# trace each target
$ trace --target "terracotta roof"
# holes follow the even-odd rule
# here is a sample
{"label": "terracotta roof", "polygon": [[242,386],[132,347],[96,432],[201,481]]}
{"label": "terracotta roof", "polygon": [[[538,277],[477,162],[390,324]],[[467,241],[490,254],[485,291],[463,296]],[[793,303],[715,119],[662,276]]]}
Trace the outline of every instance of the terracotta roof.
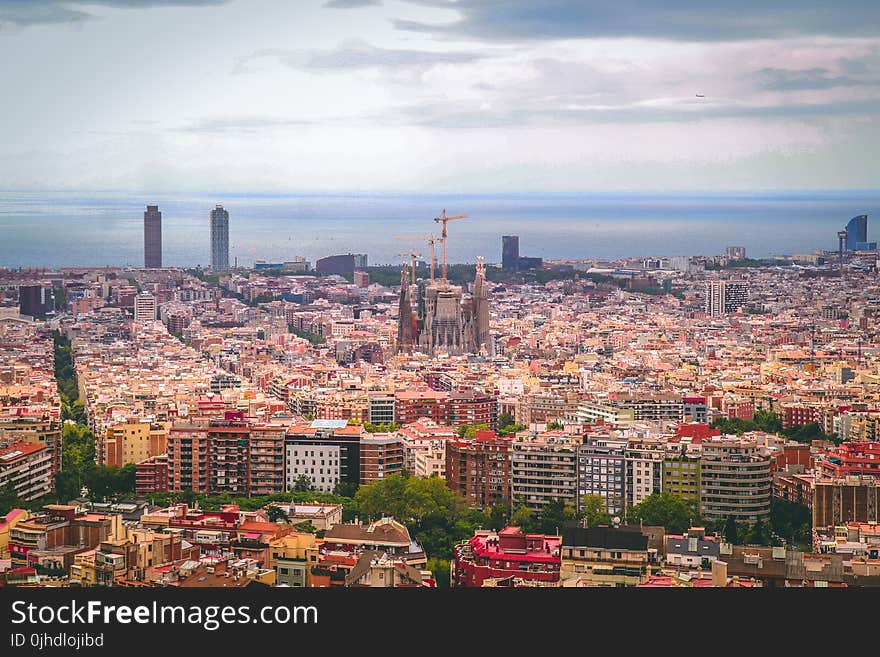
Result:
{"label": "terracotta roof", "polygon": [[384,519],[367,526],[362,525],[340,524],[335,525],[324,534],[325,543],[331,543],[335,541],[356,542],[367,544],[401,545],[408,546],[411,542],[410,535],[406,527],[392,519]]}

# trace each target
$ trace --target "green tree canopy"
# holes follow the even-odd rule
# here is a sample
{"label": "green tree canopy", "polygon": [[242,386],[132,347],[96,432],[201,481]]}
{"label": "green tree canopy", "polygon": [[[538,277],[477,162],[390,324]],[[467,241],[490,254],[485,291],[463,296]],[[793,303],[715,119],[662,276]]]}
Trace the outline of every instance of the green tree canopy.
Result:
{"label": "green tree canopy", "polygon": [[660,493],[654,493],[627,511],[627,517],[630,522],[640,522],[645,525],[652,525],[663,526],[668,533],[681,533],[687,531],[691,523],[697,516],[695,511],[689,502],[680,496],[666,491]]}
{"label": "green tree canopy", "polygon": [[587,522],[587,526],[592,527],[600,525],[607,525],[611,523],[611,517],[607,509],[607,505],[605,499],[600,495],[593,494],[582,497],[582,508],[579,517]]}

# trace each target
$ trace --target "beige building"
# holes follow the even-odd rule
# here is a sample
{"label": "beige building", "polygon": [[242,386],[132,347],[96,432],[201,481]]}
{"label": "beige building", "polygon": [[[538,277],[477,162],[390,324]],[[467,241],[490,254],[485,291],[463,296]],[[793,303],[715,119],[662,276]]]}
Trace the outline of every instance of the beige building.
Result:
{"label": "beige building", "polygon": [[98,441],[97,450],[98,462],[104,465],[121,467],[130,463],[138,463],[157,455],[166,453],[169,427],[163,424],[153,424],[136,420],[132,420],[107,427],[103,440]]}
{"label": "beige building", "polygon": [[577,439],[560,431],[549,431],[544,433],[524,432],[517,435],[511,444],[511,457],[512,497],[515,505],[522,503],[530,508],[539,510],[548,503],[555,500],[560,500],[573,505],[577,502]]}
{"label": "beige building", "polygon": [[700,509],[702,517],[709,520],[720,520],[732,517],[739,521],[752,522],[769,520],[772,479],[770,471],[771,457],[765,448],[750,440],[727,437],[719,440],[703,441],[700,469]]}
{"label": "beige building", "polygon": [[270,559],[268,567],[276,572],[276,585],[286,585],[292,587],[309,587],[309,569],[317,563],[319,543],[313,534],[295,532],[270,541],[269,548]]}

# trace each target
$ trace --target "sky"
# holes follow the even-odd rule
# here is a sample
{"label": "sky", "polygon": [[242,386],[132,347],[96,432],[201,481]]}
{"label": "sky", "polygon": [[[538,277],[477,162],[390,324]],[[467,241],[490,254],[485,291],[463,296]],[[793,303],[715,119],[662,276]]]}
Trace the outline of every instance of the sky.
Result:
{"label": "sky", "polygon": [[876,188],[880,165],[880,1],[865,0],[401,0],[0,0],[0,187],[5,190],[287,192],[499,192],[633,190],[791,190]]}

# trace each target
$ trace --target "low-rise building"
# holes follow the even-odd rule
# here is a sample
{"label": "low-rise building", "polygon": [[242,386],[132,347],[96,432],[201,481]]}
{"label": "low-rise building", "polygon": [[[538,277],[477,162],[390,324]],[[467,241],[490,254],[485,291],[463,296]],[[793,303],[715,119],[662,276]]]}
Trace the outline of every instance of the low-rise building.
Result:
{"label": "low-rise building", "polygon": [[451,576],[455,587],[482,587],[485,580],[515,576],[523,579],[555,584],[559,582],[561,558],[560,553],[561,540],[559,536],[524,533],[520,527],[510,526],[496,533],[488,530],[477,530],[469,541],[458,544],[455,549]]}
{"label": "low-rise building", "polygon": [[626,586],[634,586],[647,580],[652,566],[659,565],[658,549],[649,547],[649,537],[644,534],[641,527],[628,525],[615,527],[611,526],[584,527],[577,524],[570,524],[563,528],[561,578],[563,587]]}

